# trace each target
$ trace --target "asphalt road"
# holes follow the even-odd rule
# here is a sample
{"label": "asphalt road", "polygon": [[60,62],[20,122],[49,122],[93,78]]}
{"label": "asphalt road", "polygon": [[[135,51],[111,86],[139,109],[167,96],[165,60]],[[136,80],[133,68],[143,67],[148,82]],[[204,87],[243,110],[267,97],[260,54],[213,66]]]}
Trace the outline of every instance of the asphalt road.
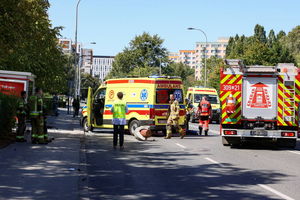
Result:
{"label": "asphalt road", "polygon": [[[269,145],[257,146],[250,145],[239,148],[224,147],[221,143],[221,138],[218,134],[219,125],[213,124],[207,137],[203,136],[191,135],[181,139],[177,137],[167,140],[162,137],[153,137],[154,141],[140,142],[128,134],[125,138],[125,150],[112,150],[112,135],[110,131],[104,130],[89,134],[86,138],[86,155],[88,179],[88,190],[90,199],[118,199],[164,200],[169,199],[173,200],[216,199],[228,199],[232,200],[239,199],[280,199],[295,200],[300,199],[300,143],[295,150],[277,148]],[[197,124],[191,124],[190,128],[197,129]]]}

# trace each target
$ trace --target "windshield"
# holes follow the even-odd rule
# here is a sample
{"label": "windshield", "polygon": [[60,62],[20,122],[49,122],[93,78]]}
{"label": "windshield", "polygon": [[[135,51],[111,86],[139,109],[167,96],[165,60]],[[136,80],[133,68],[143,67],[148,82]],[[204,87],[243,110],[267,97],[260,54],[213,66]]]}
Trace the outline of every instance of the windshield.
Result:
{"label": "windshield", "polygon": [[183,103],[183,99],[182,90],[180,89],[157,89],[156,92],[156,103],[159,104],[168,104],[170,99],[169,98],[170,94],[174,94],[175,98],[179,103]]}
{"label": "windshield", "polygon": [[194,94],[194,103],[199,103],[201,100],[203,96],[207,96],[208,100],[210,103],[211,104],[218,104],[219,102],[217,95],[200,94],[199,94]]}

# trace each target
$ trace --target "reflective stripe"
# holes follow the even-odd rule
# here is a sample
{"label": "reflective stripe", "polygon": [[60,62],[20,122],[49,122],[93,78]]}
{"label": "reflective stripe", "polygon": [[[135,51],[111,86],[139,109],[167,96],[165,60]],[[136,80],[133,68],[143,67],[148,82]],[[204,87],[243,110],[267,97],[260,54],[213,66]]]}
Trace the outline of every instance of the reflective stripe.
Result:
{"label": "reflective stripe", "polygon": [[32,134],[31,137],[33,138],[37,138],[39,136],[35,134]]}
{"label": "reflective stripe", "polygon": [[113,113],[113,118],[117,118],[122,119],[120,118],[125,118],[126,114],[126,105],[125,101],[121,100],[116,100],[118,101],[114,102],[113,107],[114,112]]}
{"label": "reflective stripe", "polygon": [[38,135],[37,138],[42,139],[46,136],[43,135]]}
{"label": "reflective stripe", "polygon": [[17,139],[24,139],[24,136],[16,136]]}
{"label": "reflective stripe", "polygon": [[40,115],[40,113],[38,112],[31,112],[30,115],[35,116]]}

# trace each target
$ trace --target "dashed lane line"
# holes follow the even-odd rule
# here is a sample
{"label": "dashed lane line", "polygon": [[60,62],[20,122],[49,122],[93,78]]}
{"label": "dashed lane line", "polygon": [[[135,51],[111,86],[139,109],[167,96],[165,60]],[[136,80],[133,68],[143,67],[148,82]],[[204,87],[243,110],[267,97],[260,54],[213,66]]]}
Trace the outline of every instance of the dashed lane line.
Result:
{"label": "dashed lane line", "polygon": [[296,151],[288,151],[288,152],[300,155],[300,152]]}
{"label": "dashed lane line", "polygon": [[175,143],[176,145],[184,149],[186,149],[186,147],[178,143]]}
{"label": "dashed lane line", "polygon": [[296,200],[292,198],[274,189],[266,185],[262,184],[258,184],[258,186],[262,187],[262,188],[271,192],[275,194],[283,199],[288,200]]}
{"label": "dashed lane line", "polygon": [[[266,185],[262,184],[259,184],[257,185],[264,189],[275,194],[281,198],[285,200],[296,200],[292,198],[272,188]],[[216,164],[222,166],[222,164],[210,158],[206,157],[205,159],[209,161],[214,164]]]}

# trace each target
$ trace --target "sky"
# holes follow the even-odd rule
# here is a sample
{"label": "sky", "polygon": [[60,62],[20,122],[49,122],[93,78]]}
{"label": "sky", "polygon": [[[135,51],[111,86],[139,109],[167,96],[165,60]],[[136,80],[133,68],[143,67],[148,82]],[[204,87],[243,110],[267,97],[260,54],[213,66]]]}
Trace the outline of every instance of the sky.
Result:
{"label": "sky", "polygon": [[[163,46],[167,48],[169,52],[177,52],[184,49],[194,49],[196,42],[205,42],[205,38],[202,32],[187,30],[188,26],[202,29],[206,34],[209,42],[214,42],[220,37],[229,37],[237,34],[249,36],[253,34],[254,26],[257,24],[264,26],[267,33],[272,29],[277,33],[282,30],[287,33],[300,24],[300,0],[250,0],[246,1],[238,0],[190,0],[186,1],[182,0],[81,0],[79,5],[78,20],[78,41],[82,43],[84,48],[93,48],[95,55],[102,55],[113,56],[122,51],[134,37],[148,31],[151,35],[158,34],[164,41]],[[61,32],[62,38],[71,38],[74,42],[75,34],[75,23],[76,5],[79,0],[49,0],[51,6],[48,11],[51,22],[53,27],[60,26],[64,27]],[[89,44],[92,42],[96,42],[96,44]]]}

